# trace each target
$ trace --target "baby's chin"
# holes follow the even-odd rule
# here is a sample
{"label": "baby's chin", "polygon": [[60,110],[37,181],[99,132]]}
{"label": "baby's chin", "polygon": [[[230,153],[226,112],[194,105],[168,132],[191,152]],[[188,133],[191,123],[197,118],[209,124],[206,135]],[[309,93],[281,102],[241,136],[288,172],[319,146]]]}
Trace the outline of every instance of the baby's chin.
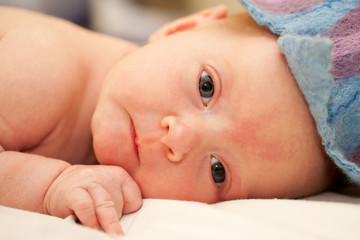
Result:
{"label": "baby's chin", "polygon": [[139,159],[137,149],[135,142],[135,136],[133,130],[131,118],[127,115],[126,111],[116,112],[112,113],[111,119],[101,113],[96,115],[92,126],[93,138],[93,147],[97,159],[100,164],[118,166],[123,168],[130,174],[135,171],[139,164]]}
{"label": "baby's chin", "polygon": [[99,163],[101,164],[108,165],[118,166],[126,170],[131,176],[135,172],[139,165],[139,161],[137,151],[134,147],[132,142],[130,141],[126,143],[125,142],[121,142],[116,139],[115,141],[102,141],[104,142],[98,145],[94,144],[95,154]]}

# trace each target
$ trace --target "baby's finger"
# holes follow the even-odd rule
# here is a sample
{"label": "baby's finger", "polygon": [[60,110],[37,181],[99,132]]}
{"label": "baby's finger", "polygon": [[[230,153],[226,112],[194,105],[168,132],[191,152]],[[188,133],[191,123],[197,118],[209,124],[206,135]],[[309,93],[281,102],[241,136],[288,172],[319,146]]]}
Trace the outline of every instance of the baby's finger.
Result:
{"label": "baby's finger", "polygon": [[111,235],[124,235],[120,224],[119,219],[121,215],[119,216],[115,208],[115,204],[110,195],[101,185],[97,185],[89,189],[89,192],[94,202],[96,214],[99,222],[101,226],[105,232]]}
{"label": "baby's finger", "polygon": [[142,195],[140,189],[133,179],[129,176],[124,182],[122,186],[122,194],[124,203],[123,210],[122,212],[125,214],[133,212],[139,210],[142,205]]}
{"label": "baby's finger", "polygon": [[80,188],[76,188],[71,192],[69,196],[69,200],[71,205],[70,207],[75,213],[75,214],[81,223],[85,226],[87,226],[93,228],[99,229],[99,225],[97,220],[95,211],[94,207],[94,203],[89,194],[85,189]]}

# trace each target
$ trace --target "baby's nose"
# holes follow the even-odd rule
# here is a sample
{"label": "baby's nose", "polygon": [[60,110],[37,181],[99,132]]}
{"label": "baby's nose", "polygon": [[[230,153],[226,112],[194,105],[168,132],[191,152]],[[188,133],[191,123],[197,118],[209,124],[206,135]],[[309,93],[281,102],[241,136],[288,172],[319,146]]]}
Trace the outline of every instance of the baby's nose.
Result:
{"label": "baby's nose", "polygon": [[166,129],[167,132],[166,135],[161,138],[161,142],[167,146],[168,150],[167,156],[170,161],[176,162],[181,161],[184,157],[196,144],[195,139],[196,134],[192,128],[181,123],[177,117],[173,116],[165,116],[161,121],[161,126]]}

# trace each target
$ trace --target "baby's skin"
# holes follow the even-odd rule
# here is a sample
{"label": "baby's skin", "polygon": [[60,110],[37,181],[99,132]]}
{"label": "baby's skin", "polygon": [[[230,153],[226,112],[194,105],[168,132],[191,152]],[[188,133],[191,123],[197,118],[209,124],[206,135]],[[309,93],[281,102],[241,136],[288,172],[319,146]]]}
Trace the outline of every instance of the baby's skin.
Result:
{"label": "baby's skin", "polygon": [[140,47],[125,41],[86,30],[60,19],[24,11],[0,7],[0,204],[61,217],[75,214],[84,225],[95,228],[100,227],[110,234],[122,234],[118,219],[121,215],[138,210],[141,206],[143,197],[187,200],[211,203],[226,200],[245,198],[295,198],[319,192],[329,187],[336,177],[336,170],[324,154],[319,137],[305,101],[294,80],[273,34],[258,25],[245,13],[228,17],[226,7],[218,6],[169,23],[152,36],[148,45]]}
{"label": "baby's skin", "polygon": [[112,235],[122,233],[118,219],[122,214],[138,210],[142,204],[141,192],[138,186],[124,169],[117,166],[88,165],[96,162],[93,150],[90,124],[102,83],[111,67],[127,54],[138,47],[128,42],[104,36],[81,28],[59,19],[23,11],[0,7],[0,14],[0,127],[0,204],[17,208],[63,217],[75,214],[82,224],[94,228],[101,228]]}

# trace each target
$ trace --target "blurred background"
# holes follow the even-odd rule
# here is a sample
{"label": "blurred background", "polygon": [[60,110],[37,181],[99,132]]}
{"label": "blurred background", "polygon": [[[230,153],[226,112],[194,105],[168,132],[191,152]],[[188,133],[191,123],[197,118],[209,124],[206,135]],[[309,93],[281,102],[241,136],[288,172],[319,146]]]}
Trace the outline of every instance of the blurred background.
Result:
{"label": "blurred background", "polygon": [[230,14],[235,13],[243,9],[237,0],[0,0],[0,5],[19,7],[41,12],[67,19],[75,23],[94,30],[129,40],[141,45],[146,43],[149,36],[157,29],[166,23],[179,17],[185,16],[197,11],[220,4],[228,6]]}

